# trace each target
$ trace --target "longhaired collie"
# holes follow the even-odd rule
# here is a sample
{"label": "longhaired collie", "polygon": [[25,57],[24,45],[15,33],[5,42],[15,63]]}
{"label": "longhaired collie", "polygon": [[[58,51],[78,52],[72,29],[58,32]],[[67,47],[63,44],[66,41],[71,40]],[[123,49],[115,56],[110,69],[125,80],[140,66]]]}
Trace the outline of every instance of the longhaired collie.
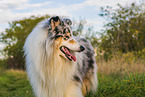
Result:
{"label": "longhaired collie", "polygon": [[29,35],[26,40],[24,47],[24,49],[26,60],[26,68],[31,85],[34,93],[36,97],[85,97],[86,93],[90,91],[95,91],[97,87],[97,66],[95,62],[94,51],[92,46],[89,41],[83,38],[81,38],[73,36],[71,29],[71,25],[72,23],[70,19],[65,18],[61,18],[57,16],[55,16],[38,23],[38,24]]}

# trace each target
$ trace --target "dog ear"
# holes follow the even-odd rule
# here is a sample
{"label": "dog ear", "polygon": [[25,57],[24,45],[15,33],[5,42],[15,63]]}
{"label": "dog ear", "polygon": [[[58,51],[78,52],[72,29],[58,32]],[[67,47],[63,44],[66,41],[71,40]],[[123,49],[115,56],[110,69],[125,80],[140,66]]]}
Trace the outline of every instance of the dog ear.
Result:
{"label": "dog ear", "polygon": [[69,19],[68,18],[64,18],[63,20],[66,24],[71,25],[72,25],[72,21]]}
{"label": "dog ear", "polygon": [[56,29],[54,28],[60,24],[60,18],[57,16],[53,16],[55,17],[51,17],[49,21],[52,28],[52,29]]}

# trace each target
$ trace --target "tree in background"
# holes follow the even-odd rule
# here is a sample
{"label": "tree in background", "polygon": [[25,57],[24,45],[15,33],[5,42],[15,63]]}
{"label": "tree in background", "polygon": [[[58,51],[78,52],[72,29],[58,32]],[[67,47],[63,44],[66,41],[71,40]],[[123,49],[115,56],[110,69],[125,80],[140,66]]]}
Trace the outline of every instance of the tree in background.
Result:
{"label": "tree in background", "polygon": [[101,39],[100,49],[104,50],[105,52],[105,56],[110,55],[114,52],[119,52],[123,53],[135,51],[140,51],[144,49],[145,47],[145,13],[143,9],[141,8],[145,5],[137,5],[134,3],[133,3],[129,6],[121,6],[119,3],[118,6],[120,8],[116,9],[111,9],[113,8],[108,6],[105,8],[101,8],[101,14],[99,15],[109,21],[108,22],[104,27],[106,28],[103,33]]}
{"label": "tree in background", "polygon": [[5,44],[6,44],[6,46],[2,51],[3,55],[4,54],[6,58],[6,63],[8,68],[21,69],[25,69],[24,55],[23,48],[24,43],[26,38],[28,35],[36,25],[36,24],[44,19],[50,17],[47,15],[45,16],[39,17],[31,16],[31,17],[27,19],[17,20],[19,21],[14,21],[11,23],[9,23],[10,27],[11,28],[7,28],[0,36],[1,36],[0,41]]}

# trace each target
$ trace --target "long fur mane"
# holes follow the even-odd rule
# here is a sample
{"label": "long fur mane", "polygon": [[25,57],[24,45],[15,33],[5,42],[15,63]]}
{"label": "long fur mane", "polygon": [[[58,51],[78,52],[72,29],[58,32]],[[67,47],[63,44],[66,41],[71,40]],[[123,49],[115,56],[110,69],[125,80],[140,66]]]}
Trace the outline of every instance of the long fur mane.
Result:
{"label": "long fur mane", "polygon": [[[30,64],[25,68],[27,68],[28,76],[31,82],[31,84],[33,88],[36,95],[41,95],[37,97],[63,97],[63,96],[67,83],[70,81],[76,67],[74,66],[74,62],[71,62],[66,60],[62,60],[57,54],[57,50],[55,50],[55,46],[48,36],[47,30],[43,29],[42,29],[44,24],[43,24],[44,22],[39,23],[36,28],[34,28],[33,32],[30,34],[26,40],[25,46],[24,47],[26,58],[26,64]],[[33,77],[33,78],[31,77],[32,75]]]}

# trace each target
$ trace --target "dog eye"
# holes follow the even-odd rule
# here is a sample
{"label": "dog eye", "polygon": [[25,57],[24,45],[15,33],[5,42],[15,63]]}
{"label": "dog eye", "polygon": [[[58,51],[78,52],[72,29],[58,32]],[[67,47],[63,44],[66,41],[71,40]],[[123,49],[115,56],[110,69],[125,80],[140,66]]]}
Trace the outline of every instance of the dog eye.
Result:
{"label": "dog eye", "polygon": [[68,40],[69,38],[69,36],[66,36],[65,35],[64,40]]}
{"label": "dog eye", "polygon": [[68,39],[70,37],[68,36],[64,36]]}

